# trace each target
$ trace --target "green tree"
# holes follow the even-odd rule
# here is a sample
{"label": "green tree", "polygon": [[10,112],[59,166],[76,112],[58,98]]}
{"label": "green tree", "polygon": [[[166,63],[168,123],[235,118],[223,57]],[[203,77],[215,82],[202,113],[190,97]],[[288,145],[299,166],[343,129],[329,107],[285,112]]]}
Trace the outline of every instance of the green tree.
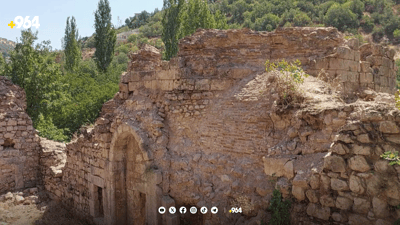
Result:
{"label": "green tree", "polygon": [[342,5],[336,3],[331,6],[328,10],[325,16],[324,21],[326,25],[335,27],[339,29],[340,31],[344,31],[348,29],[349,28],[354,28],[358,27],[359,23],[358,18],[357,20],[357,15],[352,12],[349,8]]}
{"label": "green tree", "polygon": [[95,40],[95,44],[96,50],[94,55],[96,63],[100,71],[106,71],[113,58],[116,41],[116,34],[111,22],[111,9],[108,0],[100,0],[99,2],[97,11],[95,13],[95,34],[96,32]]}
{"label": "green tree", "polygon": [[364,10],[365,10],[365,4],[360,0],[352,0],[350,1],[345,3],[344,6],[349,8],[351,11],[357,15],[358,19],[362,18]]}
{"label": "green tree", "polygon": [[255,22],[255,30],[260,31],[271,31],[275,29],[279,24],[280,22],[280,18],[277,16],[271,13],[268,13],[261,18],[257,18]]}
{"label": "green tree", "polygon": [[299,12],[301,13],[296,14],[293,19],[293,24],[294,26],[303,27],[309,25],[311,22],[311,20],[307,14],[303,12]]}
{"label": "green tree", "polygon": [[393,33],[393,37],[395,38],[399,38],[400,36],[400,30],[398,29],[396,29]]}
{"label": "green tree", "polygon": [[33,45],[34,41],[37,40],[37,31],[35,34],[29,29],[21,31],[20,43],[16,44],[15,50],[11,52],[10,58],[10,62],[5,70],[5,74],[10,77],[13,82],[25,90],[27,101],[27,112],[32,119],[35,127],[38,118],[41,113],[46,113],[48,108],[47,102],[53,99],[49,93],[57,91],[59,83],[58,82],[60,75],[59,65],[52,62],[46,62],[45,60],[48,47],[38,44],[35,48]]}
{"label": "green tree", "polygon": [[162,33],[162,39],[165,45],[165,51],[164,56],[168,61],[172,57],[176,55],[178,51],[178,42],[180,26],[181,26],[180,13],[184,4],[184,0],[164,0],[163,9],[164,9],[164,13],[162,21],[163,28]]}
{"label": "green tree", "polygon": [[76,21],[74,17],[72,15],[71,22],[69,16],[67,19],[66,23],[65,34],[63,42],[64,46],[63,45],[65,57],[65,69],[71,71],[75,70],[78,66],[79,62],[81,58],[81,52],[78,43],[78,31],[76,28]]}
{"label": "green tree", "polygon": [[182,26],[180,32],[180,37],[184,37],[192,34],[199,28],[215,28],[215,21],[213,16],[208,8],[207,2],[202,0],[189,0],[185,6],[181,14],[181,21],[183,21]]}

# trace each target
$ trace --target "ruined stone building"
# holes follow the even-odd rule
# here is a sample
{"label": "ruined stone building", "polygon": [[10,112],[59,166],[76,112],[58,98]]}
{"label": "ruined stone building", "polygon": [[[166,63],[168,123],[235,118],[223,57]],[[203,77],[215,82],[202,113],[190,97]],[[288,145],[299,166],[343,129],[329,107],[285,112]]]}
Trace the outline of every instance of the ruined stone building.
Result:
{"label": "ruined stone building", "polygon": [[[278,188],[285,198],[293,199],[292,224],[307,224],[311,220],[324,224],[331,220],[337,224],[390,224],[400,216],[400,210],[389,210],[400,204],[399,166],[389,166],[387,161],[378,157],[385,151],[399,150],[400,138],[400,112],[394,105],[395,79],[394,51],[378,45],[368,44],[360,46],[356,39],[346,40],[335,28],[285,28],[270,32],[257,32],[249,30],[198,30],[195,34],[180,41],[178,56],[168,61],[162,61],[160,51],[148,45],[138,52],[130,55],[129,71],[121,76],[120,89],[113,99],[105,103],[94,127],[81,130],[80,136],[66,145],[67,160],[57,169],[63,172],[41,173],[46,190],[77,215],[95,224],[177,224],[191,221],[195,224],[257,224],[264,218],[274,187]],[[302,87],[306,103],[282,110],[276,110],[277,90],[271,75],[265,72],[265,60],[275,61],[280,59],[300,60],[305,71],[311,75]],[[218,213],[158,214],[159,206],[170,207],[218,207]],[[2,118],[0,119],[0,142],[7,132]],[[230,207],[241,207],[243,211],[240,215],[229,213]],[[344,102],[340,95],[350,97]],[[317,76],[329,82],[321,81]]]}

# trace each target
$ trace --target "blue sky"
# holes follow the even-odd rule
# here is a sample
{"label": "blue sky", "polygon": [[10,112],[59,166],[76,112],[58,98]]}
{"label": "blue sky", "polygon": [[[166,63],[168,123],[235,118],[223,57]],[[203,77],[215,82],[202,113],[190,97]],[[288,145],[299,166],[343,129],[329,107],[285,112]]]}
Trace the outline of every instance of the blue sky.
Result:
{"label": "blue sky", "polygon": [[[50,40],[53,49],[61,49],[61,40],[64,34],[67,16],[74,16],[76,19],[79,35],[83,37],[92,35],[94,32],[94,12],[96,11],[99,0],[33,0],[23,0],[17,1],[1,0],[0,19],[0,37],[15,41],[20,37],[22,27],[18,30],[15,26],[12,30],[8,25],[16,16],[20,16],[24,17],[29,16],[31,21],[34,16],[39,16],[39,20],[40,26],[37,30],[39,31],[38,36],[40,42],[44,40]],[[122,24],[124,24],[125,19],[135,14],[144,10],[151,12],[156,8],[161,9],[163,5],[163,0],[109,0],[111,8],[112,18],[113,25],[118,25],[118,16]],[[37,29],[33,28],[34,32]]]}

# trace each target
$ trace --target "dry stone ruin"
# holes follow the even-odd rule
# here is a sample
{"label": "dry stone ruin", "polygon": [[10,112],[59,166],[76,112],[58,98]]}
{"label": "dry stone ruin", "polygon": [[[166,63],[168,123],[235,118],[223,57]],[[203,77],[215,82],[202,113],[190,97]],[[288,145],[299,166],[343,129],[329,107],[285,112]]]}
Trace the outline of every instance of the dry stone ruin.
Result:
{"label": "dry stone ruin", "polygon": [[28,115],[25,111],[26,107],[25,93],[23,89],[13,84],[8,80],[0,76],[0,193],[11,191],[23,188],[34,187],[40,182],[39,165],[39,152],[40,148],[39,139],[32,125],[32,122]]}
{"label": "dry stone ruin", "polygon": [[[269,219],[266,213],[274,188],[278,188],[284,196],[293,202],[291,214],[293,224],[391,224],[400,217],[400,184],[399,180],[400,166],[391,166],[379,156],[386,151],[398,151],[400,144],[400,112],[395,106],[394,100],[396,67],[393,59],[395,52],[379,45],[367,44],[359,46],[357,39],[346,40],[335,28],[285,28],[270,32],[256,32],[249,30],[198,30],[195,34],[180,41],[178,56],[168,61],[162,61],[160,51],[150,46],[145,46],[138,52],[130,55],[129,71],[121,76],[120,90],[113,99],[105,103],[94,127],[82,128],[79,136],[64,147],[51,151],[52,147],[41,150],[40,170],[44,188],[78,216],[96,224],[184,224],[188,220],[194,224],[258,224]],[[271,61],[299,59],[305,71],[311,75],[301,87],[305,98],[303,103],[284,110],[276,110],[277,89],[270,73],[266,73],[264,64],[267,59]],[[159,206],[170,207],[219,207],[218,214],[158,214]],[[1,116],[0,139],[8,133],[8,125]],[[241,207],[243,211],[240,215],[229,213],[230,207]],[[68,157],[63,162],[63,153]]]}

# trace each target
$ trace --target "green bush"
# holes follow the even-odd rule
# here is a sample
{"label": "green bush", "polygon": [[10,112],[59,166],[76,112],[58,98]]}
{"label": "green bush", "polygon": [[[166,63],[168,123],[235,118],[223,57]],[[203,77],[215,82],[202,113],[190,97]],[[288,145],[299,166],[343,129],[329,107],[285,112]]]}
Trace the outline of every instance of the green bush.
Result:
{"label": "green bush", "polygon": [[303,27],[309,25],[311,23],[311,19],[309,18],[307,14],[302,12],[303,13],[299,13],[294,16],[293,20],[293,24],[294,26]]}
{"label": "green bush", "polygon": [[129,51],[129,46],[126,44],[122,44],[124,45],[119,45],[121,46],[117,47],[115,51],[119,53],[123,53],[127,54]]}
{"label": "green bush", "polygon": [[276,189],[273,191],[273,195],[271,201],[270,206],[267,210],[271,211],[271,216],[272,216],[268,224],[271,225],[289,225],[290,223],[290,212],[291,202],[288,200],[283,201],[279,190]]}
{"label": "green bush", "polygon": [[278,26],[280,22],[280,18],[273,14],[269,13],[260,18],[256,19],[255,24],[255,30],[260,31],[272,31]]}
{"label": "green bush", "polygon": [[276,105],[286,109],[289,106],[293,103],[298,103],[302,101],[303,97],[299,87],[304,81],[304,79],[309,76],[301,69],[301,64],[299,60],[293,62],[289,62],[282,60],[276,63],[267,60],[265,63],[266,68],[266,72],[271,72],[275,71],[278,72],[276,76],[271,76],[269,81],[275,83],[279,97],[279,99]]}
{"label": "green bush", "polygon": [[128,36],[128,42],[131,43],[136,43],[138,39],[138,35],[136,34],[132,34]]}
{"label": "green bush", "polygon": [[354,28],[358,27],[359,23],[358,18],[357,20],[357,15],[353,13],[350,9],[342,5],[335,3],[328,10],[324,18],[324,22],[326,25],[336,27],[338,30],[343,31],[347,30],[349,28]]}
{"label": "green bush", "polygon": [[372,32],[373,28],[374,28],[374,24],[373,19],[366,15],[364,16],[363,16],[360,24],[364,31],[369,33]]}
{"label": "green bush", "polygon": [[400,36],[400,30],[398,29],[396,29],[393,33],[393,37],[395,38],[399,38]]}
{"label": "green bush", "polygon": [[381,26],[375,26],[372,32],[372,36],[374,41],[376,42],[380,42],[380,40],[384,37],[385,33],[384,32],[384,28]]}

